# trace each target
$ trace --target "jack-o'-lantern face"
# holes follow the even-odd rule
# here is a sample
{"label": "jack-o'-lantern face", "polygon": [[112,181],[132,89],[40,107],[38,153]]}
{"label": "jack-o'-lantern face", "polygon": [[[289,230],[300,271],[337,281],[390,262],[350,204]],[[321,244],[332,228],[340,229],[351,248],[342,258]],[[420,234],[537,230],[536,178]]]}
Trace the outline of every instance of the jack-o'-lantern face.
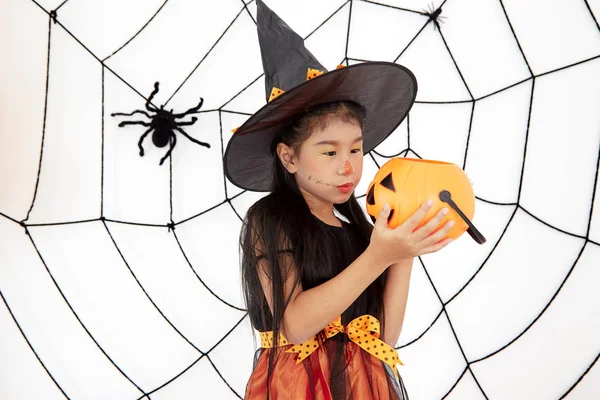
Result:
{"label": "jack-o'-lantern face", "polygon": [[475,198],[470,182],[463,170],[454,164],[440,161],[403,158],[394,158],[382,166],[375,176],[368,189],[366,199],[366,207],[369,215],[374,222],[386,203],[390,205],[390,214],[388,218],[388,227],[394,228],[400,225],[415,212],[429,199],[435,202],[417,228],[423,225],[442,208],[449,208],[449,213],[441,222],[438,228],[450,220],[456,221],[446,237],[456,239],[468,230],[470,235],[479,243],[485,242],[485,238],[475,229],[471,222],[474,214]]}

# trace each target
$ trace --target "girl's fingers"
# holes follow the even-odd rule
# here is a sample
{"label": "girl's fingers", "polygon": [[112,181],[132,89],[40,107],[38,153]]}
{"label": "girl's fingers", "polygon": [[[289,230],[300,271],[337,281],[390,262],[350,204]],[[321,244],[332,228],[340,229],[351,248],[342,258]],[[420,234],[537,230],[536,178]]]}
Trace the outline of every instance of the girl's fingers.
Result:
{"label": "girl's fingers", "polygon": [[450,238],[448,238],[439,242],[424,248],[419,252],[418,256],[419,256],[436,252],[443,248],[449,244],[454,240]]}
{"label": "girl's fingers", "polygon": [[375,228],[379,231],[385,230],[388,226],[388,220],[390,212],[390,208],[389,204],[385,204],[385,205],[379,213],[379,214],[375,222]]}
{"label": "girl's fingers", "polygon": [[444,238],[450,230],[454,225],[454,221],[448,221],[439,229],[422,240],[423,247],[426,247],[436,243]]}
{"label": "girl's fingers", "polygon": [[403,231],[412,233],[419,224],[423,219],[431,207],[433,203],[431,200],[429,200],[422,204],[420,208],[412,215],[402,224],[396,229],[402,230]]}
{"label": "girl's fingers", "polygon": [[416,241],[420,241],[427,237],[439,226],[442,221],[446,216],[448,212],[448,208],[444,208],[437,212],[435,216],[431,218],[428,222],[414,232]]}

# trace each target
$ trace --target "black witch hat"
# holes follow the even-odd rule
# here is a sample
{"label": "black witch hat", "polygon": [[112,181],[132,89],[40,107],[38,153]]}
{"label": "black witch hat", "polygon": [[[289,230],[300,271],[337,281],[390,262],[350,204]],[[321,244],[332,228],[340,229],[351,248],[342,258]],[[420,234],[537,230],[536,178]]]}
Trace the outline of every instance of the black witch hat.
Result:
{"label": "black witch hat", "polygon": [[224,157],[225,174],[231,182],[242,188],[254,191],[271,191],[273,175],[273,156],[271,145],[274,138],[293,123],[304,112],[318,105],[338,101],[351,101],[362,105],[366,111],[363,133],[363,148],[365,153],[373,149],[398,127],[407,115],[415,100],[417,89],[417,82],[411,71],[398,64],[386,62],[369,62],[338,68],[328,72],[305,47],[303,39],[261,1],[257,0],[257,27],[265,78],[267,104],[248,119],[235,133],[228,145]]}

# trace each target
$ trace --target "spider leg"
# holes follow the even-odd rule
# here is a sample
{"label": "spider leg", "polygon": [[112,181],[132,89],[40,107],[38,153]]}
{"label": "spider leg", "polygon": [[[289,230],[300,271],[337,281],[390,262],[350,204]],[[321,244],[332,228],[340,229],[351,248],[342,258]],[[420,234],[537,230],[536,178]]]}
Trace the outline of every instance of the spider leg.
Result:
{"label": "spider leg", "polygon": [[186,137],[193,142],[205,147],[210,148],[210,144],[198,141],[190,136],[184,131],[180,128],[179,127],[175,127],[176,129]]}
{"label": "spider leg", "polygon": [[148,127],[152,126],[151,125],[150,123],[142,121],[123,121],[119,123],[119,127],[122,127],[128,125],[142,125]]}
{"label": "spider leg", "polygon": [[130,113],[112,113],[111,116],[132,116],[137,113],[143,114],[144,115],[150,119],[152,119],[152,115],[151,117],[149,114],[144,111],[140,110],[137,110]]}
{"label": "spider leg", "polygon": [[171,132],[170,135],[170,136],[173,140],[171,143],[171,145],[168,151],[165,155],[161,160],[159,164],[160,165],[162,165],[166,158],[169,157],[176,144],[177,139],[175,134]]}
{"label": "spider leg", "polygon": [[152,105],[151,102],[154,96],[158,93],[159,89],[159,82],[155,82],[154,89],[147,101],[146,103],[146,107],[149,111],[153,111],[154,112],[158,111],[157,108]]}
{"label": "spider leg", "polygon": [[197,118],[193,116],[191,121],[183,121],[177,122],[177,125],[180,126],[186,126],[193,125],[197,120]]}
{"label": "spider leg", "polygon": [[202,107],[203,103],[203,98],[200,98],[200,101],[198,105],[194,107],[187,110],[186,112],[172,115],[176,118],[180,118],[185,116],[191,113],[195,113],[196,112]]}
{"label": "spider leg", "polygon": [[140,150],[140,156],[143,157],[144,155],[144,150],[142,144],[142,143],[145,138],[153,129],[154,128],[151,128],[144,132],[144,133],[140,138],[139,143],[138,141],[138,146]]}

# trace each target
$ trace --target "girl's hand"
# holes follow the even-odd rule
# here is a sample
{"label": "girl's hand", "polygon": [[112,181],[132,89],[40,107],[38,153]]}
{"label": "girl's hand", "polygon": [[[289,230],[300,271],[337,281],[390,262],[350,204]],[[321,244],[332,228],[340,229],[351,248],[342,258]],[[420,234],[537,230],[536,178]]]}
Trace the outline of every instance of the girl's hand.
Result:
{"label": "girl's hand", "polygon": [[389,205],[385,205],[378,216],[371,236],[370,247],[377,256],[386,266],[403,260],[438,251],[451,242],[451,238],[443,239],[455,222],[450,220],[434,233],[432,233],[445,217],[448,210],[442,209],[424,225],[415,231],[415,229],[424,218],[431,207],[432,202],[426,202],[410,217],[402,224],[394,229],[388,227],[387,222],[390,212]]}

